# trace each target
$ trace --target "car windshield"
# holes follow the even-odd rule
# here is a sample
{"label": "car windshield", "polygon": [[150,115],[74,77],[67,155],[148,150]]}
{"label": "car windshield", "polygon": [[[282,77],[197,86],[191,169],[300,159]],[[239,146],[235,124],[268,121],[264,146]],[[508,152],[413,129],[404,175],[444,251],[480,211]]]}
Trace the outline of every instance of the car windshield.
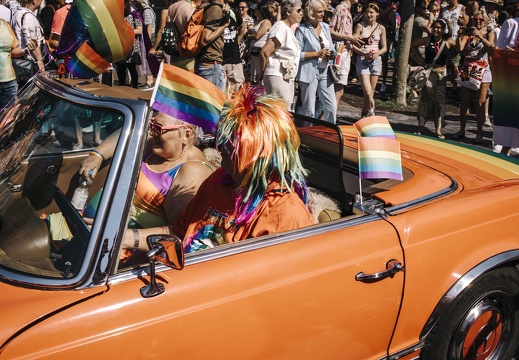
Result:
{"label": "car windshield", "polygon": [[96,108],[61,97],[31,83],[14,102],[0,113],[0,266],[12,271],[52,278],[68,278],[73,276],[81,266],[90,237],[90,227],[72,203],[77,187],[82,196],[89,193],[87,207],[92,206],[100,196],[109,166],[100,169],[97,181],[90,186],[79,187],[81,182],[79,172],[81,161],[88,156],[89,150],[120,129],[124,120],[123,114],[107,108]]}

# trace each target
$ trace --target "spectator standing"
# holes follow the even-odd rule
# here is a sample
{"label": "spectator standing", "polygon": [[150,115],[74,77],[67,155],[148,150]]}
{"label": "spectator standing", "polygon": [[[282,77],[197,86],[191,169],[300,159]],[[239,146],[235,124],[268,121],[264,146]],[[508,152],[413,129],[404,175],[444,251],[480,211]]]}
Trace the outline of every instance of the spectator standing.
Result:
{"label": "spectator standing", "polygon": [[499,12],[501,9],[503,5],[503,1],[501,0],[485,0],[484,3],[485,11],[487,12],[489,20],[488,21],[488,30],[491,31],[498,26],[498,22]]}
{"label": "spectator standing", "polygon": [[[240,50],[240,41],[243,37],[246,31],[245,28],[245,24],[239,13],[237,13],[232,9],[230,9],[230,22],[224,31],[223,67],[226,79],[225,92],[229,97],[239,89],[245,81],[242,60]],[[228,4],[233,2],[235,0],[227,0]]]}
{"label": "spectator standing", "polygon": [[326,4],[325,0],[308,0],[305,11],[307,20],[300,25],[296,30],[295,36],[301,50],[300,55],[299,69],[297,77],[300,92],[302,107],[301,111],[304,116],[317,117],[321,114],[316,114],[316,95],[318,95],[323,108],[324,116],[324,120],[332,123],[336,123],[336,115],[337,107],[336,103],[333,79],[328,73],[334,45],[331,38],[330,27],[323,20]]}
{"label": "spectator standing", "polygon": [[267,93],[280,95],[290,110],[294,101],[294,80],[298,71],[300,56],[300,48],[298,43],[291,28],[295,24],[300,23],[304,13],[300,0],[282,0],[280,7],[280,13],[281,19],[274,24],[270,30],[267,40],[260,53],[260,71],[258,75],[258,81],[263,81]]}
{"label": "spectator standing", "polygon": [[65,0],[65,5],[63,6],[54,13],[52,24],[49,37],[49,47],[52,49],[57,49],[59,42],[60,37],[64,23],[72,4],[73,0]]}
{"label": "spectator standing", "polygon": [[[458,3],[458,0],[448,0],[448,6],[444,7],[441,12],[440,17],[441,19],[445,20],[449,28],[449,32],[451,35],[454,41],[456,41],[458,34],[460,23],[463,17],[462,11],[464,11],[464,6]],[[448,77],[452,85],[453,95],[455,98],[460,99],[457,91],[457,84],[455,80],[457,75],[457,70],[460,64],[461,58],[459,54],[452,53],[447,64]],[[452,50],[455,51],[454,47]]]}
{"label": "spectator standing", "polygon": [[377,17],[380,11],[378,5],[374,3],[370,3],[366,8],[362,22],[358,24],[355,30],[355,35],[360,36],[363,42],[363,46],[353,46],[353,51],[357,53],[356,69],[364,95],[361,117],[374,116],[375,103],[374,98],[375,88],[382,70],[382,66],[381,55],[387,52],[385,29],[382,25],[377,22]]}
{"label": "spectator standing", "polygon": [[142,56],[140,42],[140,36],[142,35],[143,27],[141,20],[132,14],[131,4],[129,0],[125,0],[124,5],[124,11],[125,19],[131,26],[134,30],[135,36],[134,44],[132,49],[126,58],[116,63],[117,65],[116,69],[120,87],[126,85],[126,70],[129,71],[131,78],[131,86],[134,88],[138,88],[138,78],[137,65],[142,64]]}
{"label": "spectator standing", "polygon": [[23,48],[19,47],[18,41],[8,22],[0,18],[0,110],[2,110],[10,101],[16,97],[18,86],[16,75],[13,68],[11,59],[25,56],[37,48],[37,43],[35,39],[28,42],[28,48]]}
{"label": "spectator standing", "polygon": [[267,3],[268,11],[269,9],[270,17],[271,21],[275,23],[281,19],[281,13],[279,8],[280,6],[279,2],[275,0],[269,0]]}
{"label": "spectator standing", "polygon": [[259,64],[259,56],[261,49],[265,44],[272,24],[270,18],[267,5],[263,5],[255,9],[255,14],[258,21],[248,33],[248,37],[250,41],[249,50],[250,76],[250,81],[254,83],[259,82],[257,77],[260,71]]}
{"label": "spectator standing", "polygon": [[223,67],[224,35],[224,31],[230,23],[230,8],[228,4],[224,4],[222,0],[210,0],[204,12],[202,23],[204,28],[201,38],[201,45],[203,48],[200,54],[196,57],[195,73],[209,81],[218,87],[221,91],[225,92],[225,80]]}
{"label": "spectator standing", "polygon": [[456,139],[465,139],[466,118],[468,115],[470,105],[474,99],[476,110],[477,132],[476,136],[474,140],[474,144],[481,144],[483,140],[483,136],[482,131],[485,120],[485,110],[484,106],[490,84],[492,80],[490,65],[490,56],[494,43],[494,35],[491,31],[487,37],[487,24],[488,18],[485,12],[477,11],[471,19],[472,23],[472,27],[460,27],[460,34],[457,39],[456,46],[456,50],[462,53],[465,59],[478,60],[487,64],[483,74],[483,79],[479,89],[475,90],[462,86],[461,91],[460,116],[460,131],[451,138]]}
{"label": "spectator standing", "polygon": [[344,88],[348,83],[348,79],[350,71],[351,61],[351,56],[352,52],[350,42],[360,46],[360,38],[353,36],[353,18],[350,10],[351,6],[349,0],[343,0],[334,10],[329,26],[332,39],[335,40],[334,45],[338,57],[336,63],[338,63],[338,80],[334,85],[336,101],[337,107],[344,92]]}
{"label": "spectator standing", "polygon": [[377,21],[380,24],[385,27],[385,36],[387,51],[381,54],[382,66],[382,83],[380,87],[380,92],[385,92],[387,88],[388,62],[391,48],[392,48],[395,42],[395,38],[397,29],[397,14],[395,10],[391,5],[390,0],[378,0],[380,11]]}
{"label": "spectator standing", "polygon": [[49,40],[53,21],[54,15],[56,11],[65,5],[65,0],[47,0],[45,7],[41,10],[39,15],[46,40]]}
{"label": "spectator standing", "polygon": [[145,83],[140,88],[144,90],[150,90],[153,88],[154,80],[154,76],[157,75],[159,66],[154,54],[149,52],[155,39],[156,17],[154,10],[150,6],[148,0],[136,0],[136,9],[141,17],[141,20],[143,24],[143,31],[140,40],[142,59],[142,63],[138,67],[138,71],[139,75],[145,77]]}
{"label": "spectator standing", "polygon": [[238,9],[240,17],[242,18],[245,30],[243,36],[239,37],[239,43],[240,55],[242,63],[243,70],[245,78],[245,81],[250,81],[251,68],[249,60],[248,53],[249,39],[247,35],[249,30],[251,30],[255,24],[254,18],[249,15],[249,7],[248,2],[244,1],[240,1],[238,4]]}
{"label": "spectator standing", "polygon": [[[149,52],[151,54],[155,54],[157,48],[158,48],[162,38],[162,32],[166,24],[170,22],[174,22],[177,32],[179,35],[183,33],[188,22],[195,9],[192,4],[184,0],[178,0],[173,3],[166,9],[161,11],[161,22],[153,45]],[[175,54],[177,55],[166,56],[166,61],[171,64],[194,73],[195,59],[184,59],[180,58],[180,54]]]}
{"label": "spectator standing", "polygon": [[[23,7],[14,13],[11,26],[20,44],[20,48],[27,48],[29,43],[33,39],[37,41],[38,45],[32,53],[32,56],[36,63],[39,70],[43,71],[45,66],[41,49],[44,43],[44,35],[43,30],[35,14],[35,10],[38,10],[43,0],[21,0],[19,4]],[[29,79],[22,79],[18,78],[19,86],[23,85]]]}
{"label": "spectator standing", "polygon": [[440,5],[436,2],[431,2],[428,6],[428,11],[430,12],[429,17],[431,21],[432,22],[436,20],[440,17]]}
{"label": "spectator standing", "polygon": [[433,22],[431,29],[432,32],[431,36],[416,40],[412,44],[411,51],[419,54],[418,48],[425,45],[425,57],[420,65],[426,67],[432,68],[425,86],[420,92],[418,108],[418,125],[417,134],[422,134],[426,121],[432,119],[435,125],[436,136],[440,139],[446,138],[442,133],[442,125],[444,120],[447,72],[446,67],[449,54],[455,45],[455,41],[452,38],[446,21],[441,18]]}
{"label": "spectator standing", "polygon": [[[353,25],[354,30],[358,24],[362,22],[364,14],[364,6],[361,2],[357,2],[352,5],[351,9]],[[358,83],[357,75],[356,66],[357,55],[353,50],[351,55],[350,70],[350,74],[349,79],[350,83]]]}

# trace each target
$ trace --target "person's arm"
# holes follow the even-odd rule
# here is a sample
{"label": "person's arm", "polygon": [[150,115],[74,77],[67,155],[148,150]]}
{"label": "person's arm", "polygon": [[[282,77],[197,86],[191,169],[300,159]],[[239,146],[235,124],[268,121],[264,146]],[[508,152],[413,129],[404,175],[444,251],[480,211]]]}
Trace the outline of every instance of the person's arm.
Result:
{"label": "person's arm", "polygon": [[259,59],[259,65],[258,78],[257,76],[258,81],[262,81],[265,68],[267,67],[270,56],[277,50],[281,47],[281,44],[277,38],[274,37],[267,40],[265,44],[262,48],[260,52]]}
{"label": "person's arm", "polygon": [[246,23],[244,22],[240,25],[239,32],[237,38],[237,42],[240,43],[245,35],[247,30],[246,27]]}
{"label": "person's arm", "polygon": [[468,40],[468,36],[465,34],[460,35],[462,36],[458,36],[458,37],[455,44],[455,49],[458,53],[462,51],[465,47]]}
{"label": "person's arm", "polygon": [[[363,45],[357,45],[352,43],[352,49],[355,53],[360,55],[363,56],[365,55],[365,51],[361,46]],[[356,25],[354,32],[354,36],[360,38],[361,38],[362,26],[360,23]]]}
{"label": "person's arm", "polygon": [[374,53],[373,60],[374,60],[380,56],[387,52],[387,51],[386,30],[384,26],[381,25],[380,28],[381,33],[380,36],[380,45],[381,45],[379,50]]}
{"label": "person's arm", "polygon": [[414,59],[421,59],[421,61],[420,65],[422,66],[426,66],[425,60],[420,53],[419,48],[421,46],[427,46],[429,42],[430,38],[428,37],[423,37],[412,42],[411,47],[411,52],[415,55]]}
{"label": "person's arm", "polygon": [[225,23],[221,23],[218,27],[214,28],[212,27],[208,27],[204,28],[200,42],[200,46],[204,47],[216,40],[224,31],[230,23],[230,19],[227,15],[230,10],[229,4],[224,4],[222,10],[223,18],[227,18],[226,19]]}
{"label": "person's arm", "polygon": [[155,40],[151,48],[150,49],[149,54],[154,55],[156,51],[156,50],[160,43],[162,39],[162,33],[167,22],[168,13],[168,9],[163,9],[161,12],[160,24],[156,34],[155,36]]}
{"label": "person's arm", "polygon": [[141,35],[143,32],[143,26],[141,25],[139,25],[135,27],[134,30],[135,35]]}
{"label": "person's arm", "polygon": [[270,29],[272,25],[270,21],[271,20],[265,19],[261,24],[259,28],[256,33],[249,33],[248,36],[251,39],[258,40]]}

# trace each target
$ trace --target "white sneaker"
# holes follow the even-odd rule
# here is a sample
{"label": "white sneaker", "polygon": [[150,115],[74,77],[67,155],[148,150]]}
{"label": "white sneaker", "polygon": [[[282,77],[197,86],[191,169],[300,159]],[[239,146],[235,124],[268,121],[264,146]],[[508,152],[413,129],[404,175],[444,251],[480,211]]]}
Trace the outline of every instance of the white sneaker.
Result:
{"label": "white sneaker", "polygon": [[75,143],[73,146],[73,150],[81,150],[83,149],[83,145],[78,143]]}
{"label": "white sneaker", "polygon": [[484,126],[493,127],[492,122],[491,124],[490,119],[488,114],[489,113],[485,114],[485,119]]}
{"label": "white sneaker", "polygon": [[493,152],[497,153],[501,153],[502,149],[502,145],[495,144],[494,146],[493,144]]}
{"label": "white sneaker", "polygon": [[380,92],[386,92],[387,88],[386,90],[386,86],[385,84],[381,84],[380,88]]}
{"label": "white sneaker", "polygon": [[511,147],[509,154],[510,156],[519,157],[519,147],[513,147],[512,149]]}
{"label": "white sneaker", "polygon": [[374,108],[372,109],[370,109],[367,114],[367,117],[374,116],[375,116]]}

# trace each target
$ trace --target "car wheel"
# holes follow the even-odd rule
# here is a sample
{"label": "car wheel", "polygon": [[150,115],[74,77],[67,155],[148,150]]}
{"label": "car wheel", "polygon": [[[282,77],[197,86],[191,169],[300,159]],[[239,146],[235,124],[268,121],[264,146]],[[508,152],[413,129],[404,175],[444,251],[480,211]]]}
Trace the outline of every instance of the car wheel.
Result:
{"label": "car wheel", "polygon": [[439,359],[477,359],[508,360],[512,358],[519,342],[519,310],[519,272],[513,268],[503,268],[486,273],[469,285],[449,306],[428,335],[420,358],[434,360]]}

